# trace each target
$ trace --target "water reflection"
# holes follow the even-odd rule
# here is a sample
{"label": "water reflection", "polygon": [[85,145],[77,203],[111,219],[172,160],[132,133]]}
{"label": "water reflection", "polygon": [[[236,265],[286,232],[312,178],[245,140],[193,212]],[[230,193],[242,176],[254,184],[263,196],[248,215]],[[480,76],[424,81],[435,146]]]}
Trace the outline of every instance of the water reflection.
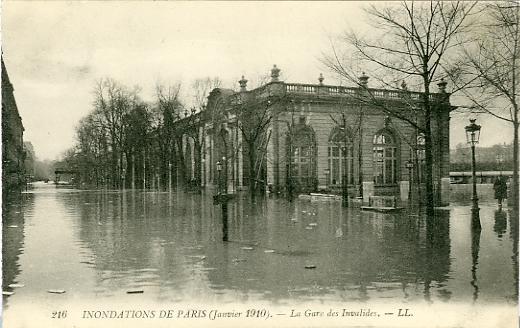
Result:
{"label": "water reflection", "polygon": [[[47,194],[32,193],[19,205],[26,209],[17,213],[16,206],[5,212],[4,226],[17,225],[23,229],[4,229],[4,286],[15,283],[21,275],[30,280],[31,266],[20,267],[20,255],[24,248],[23,230],[24,218],[39,226],[46,222],[40,219],[51,213],[62,213],[52,223],[70,229],[72,236],[69,243],[61,245],[77,263],[68,278],[75,284],[92,286],[89,297],[121,299],[129,291],[144,291],[146,296],[165,302],[252,302],[263,300],[276,304],[288,304],[296,301],[361,302],[390,299],[400,301],[450,302],[454,298],[458,300],[480,300],[483,294],[495,299],[503,297],[501,291],[482,287],[492,275],[482,269],[486,257],[478,254],[486,247],[496,253],[506,254],[500,247],[508,247],[513,264],[507,254],[507,264],[498,264],[504,272],[512,272],[508,284],[518,282],[518,221],[509,220],[511,243],[485,244],[486,230],[468,229],[471,219],[466,215],[453,216],[451,210],[437,210],[433,218],[427,219],[422,213],[408,212],[389,214],[362,211],[355,207],[342,207],[340,203],[298,201],[287,202],[282,199],[270,198],[253,203],[247,198],[238,197],[228,204],[228,226],[229,242],[222,242],[222,215],[220,207],[213,205],[212,195],[132,191],[121,192],[99,191],[66,191]],[[495,214],[495,224],[486,231],[491,235],[498,234],[500,238],[507,235],[507,216]],[[30,230],[25,238],[35,245],[41,242]],[[471,266],[471,287],[466,281]],[[471,263],[468,251],[471,247]]]}
{"label": "water reflection", "polygon": [[[19,284],[18,277],[21,270],[19,262],[19,258],[23,252],[24,240],[24,229],[25,225],[24,212],[28,210],[29,214],[32,210],[31,206],[24,208],[22,198],[27,197],[31,197],[24,194],[17,194],[12,196],[2,203],[2,292],[3,305],[5,309],[9,304],[8,300],[15,290],[14,285]],[[28,204],[33,204],[29,200]]]}
{"label": "water reflection", "polygon": [[519,266],[518,257],[519,227],[519,220],[518,213],[513,211],[509,212],[510,224],[509,223],[510,229],[510,236],[512,243],[512,248],[513,254],[511,257],[513,264],[514,274],[513,272],[514,281],[514,285],[515,295],[514,293],[515,300],[518,300],[519,290]]}
{"label": "water reflection", "polygon": [[481,229],[482,230],[480,222],[480,216],[478,211],[472,211],[471,222],[471,244],[472,266],[471,272],[472,274],[472,279],[471,284],[474,288],[473,299],[474,303],[478,298],[479,288],[477,284],[477,269],[480,246]]}
{"label": "water reflection", "polygon": [[[449,301],[452,292],[448,290],[445,285],[450,268],[450,237],[449,233],[450,229],[450,212],[446,210],[436,210],[434,217],[426,219],[426,237],[425,256],[426,262],[424,266],[425,269],[423,273],[424,277],[424,296],[426,301],[432,302],[431,293],[431,287],[435,287],[439,293],[439,297],[444,301]],[[434,282],[437,285],[433,286]]]}
{"label": "water reflection", "polygon": [[507,228],[507,216],[506,212],[501,209],[499,209],[494,211],[494,226],[493,228],[499,239],[501,239],[505,233]]}

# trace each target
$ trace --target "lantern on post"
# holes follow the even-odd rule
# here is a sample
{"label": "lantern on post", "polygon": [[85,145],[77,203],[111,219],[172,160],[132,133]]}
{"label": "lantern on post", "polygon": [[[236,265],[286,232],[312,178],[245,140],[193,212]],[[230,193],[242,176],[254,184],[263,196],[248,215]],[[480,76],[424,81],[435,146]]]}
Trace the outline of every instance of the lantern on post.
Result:
{"label": "lantern on post", "polygon": [[472,211],[479,211],[478,203],[478,199],[476,187],[476,168],[475,149],[475,145],[479,142],[481,126],[475,123],[476,119],[470,119],[470,124],[465,127],[467,142],[470,144],[472,153],[472,163],[471,161],[472,169],[472,181],[473,185],[472,200],[473,204]]}
{"label": "lantern on post", "polygon": [[222,163],[219,161],[217,161],[216,166],[218,176],[217,179],[217,184],[218,188],[217,190],[220,195],[221,191],[221,179]]}

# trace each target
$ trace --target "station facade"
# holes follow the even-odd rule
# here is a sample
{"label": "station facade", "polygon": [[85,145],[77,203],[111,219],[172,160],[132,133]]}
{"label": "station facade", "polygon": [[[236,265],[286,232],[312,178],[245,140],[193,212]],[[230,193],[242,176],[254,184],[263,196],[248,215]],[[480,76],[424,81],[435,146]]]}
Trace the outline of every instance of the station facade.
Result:
{"label": "station facade", "polygon": [[[408,91],[404,82],[399,90],[372,89],[368,84],[369,77],[364,74],[359,76],[359,87],[347,87],[326,85],[321,74],[317,84],[301,84],[289,83],[279,80],[279,70],[275,65],[271,72],[271,81],[257,89],[247,90],[247,80],[241,78],[239,91],[217,88],[210,93],[206,108],[200,114],[202,118],[198,138],[203,141],[199,151],[194,151],[194,139],[187,136],[185,158],[191,165],[190,171],[194,178],[200,179],[203,186],[222,188],[231,191],[249,188],[254,184],[255,190],[266,190],[273,193],[306,193],[323,191],[338,194],[345,192],[351,197],[361,197],[366,203],[371,195],[393,195],[405,201],[411,194],[419,198],[424,182],[424,136],[410,122],[422,122],[421,93]],[[436,199],[438,204],[449,204],[449,132],[450,112],[454,107],[450,105],[445,81],[438,84],[439,92],[430,95],[432,105],[433,173]]]}

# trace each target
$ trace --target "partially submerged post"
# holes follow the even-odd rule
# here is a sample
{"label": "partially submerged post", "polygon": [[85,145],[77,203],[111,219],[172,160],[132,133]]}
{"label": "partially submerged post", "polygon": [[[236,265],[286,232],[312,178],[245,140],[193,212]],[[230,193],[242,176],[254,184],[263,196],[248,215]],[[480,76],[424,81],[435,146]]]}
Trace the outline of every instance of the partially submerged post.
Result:
{"label": "partially submerged post", "polygon": [[[217,195],[213,195],[213,205],[221,205],[222,221],[222,231],[223,235],[222,240],[224,241],[228,241],[228,211],[227,204],[230,200],[234,198],[234,194],[228,194],[227,190],[227,178],[225,173],[224,175],[226,178],[224,182],[222,182],[221,178],[221,174],[223,167],[223,163],[219,161],[216,163],[217,175],[218,173],[217,180]],[[223,183],[226,185],[223,189],[222,187]],[[227,165],[224,165],[224,166],[227,171]],[[225,157],[223,157],[223,161],[225,161]]]}

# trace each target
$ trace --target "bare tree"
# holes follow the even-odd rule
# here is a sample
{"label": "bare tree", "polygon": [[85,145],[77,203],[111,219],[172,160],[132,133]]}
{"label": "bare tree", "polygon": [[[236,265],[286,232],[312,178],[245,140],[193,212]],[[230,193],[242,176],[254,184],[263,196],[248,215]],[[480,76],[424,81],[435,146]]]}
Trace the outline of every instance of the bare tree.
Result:
{"label": "bare tree", "polygon": [[462,73],[469,74],[466,78],[473,82],[470,88],[465,88],[464,93],[471,103],[471,110],[488,114],[512,124],[514,133],[513,146],[513,170],[512,193],[511,198],[518,216],[519,178],[519,133],[520,59],[520,3],[512,2],[506,2],[486,3],[482,12],[481,24],[475,27],[474,32],[479,38],[472,44],[463,48],[466,60],[462,62],[466,66],[460,65]]}
{"label": "bare tree", "polygon": [[[475,3],[433,1],[429,2],[404,2],[397,4],[372,5],[364,9],[373,28],[369,37],[352,31],[347,32],[341,41],[353,49],[355,56],[349,58],[334,44],[332,48],[333,55],[325,56],[324,64],[342,77],[364,90],[368,101],[371,106],[408,123],[425,137],[426,195],[427,206],[426,210],[428,215],[433,215],[435,203],[434,193],[432,124],[435,103],[430,96],[432,83],[436,83],[449,67],[449,57],[459,43],[458,37],[465,29],[465,23],[475,7]],[[386,87],[395,88],[399,81],[407,80],[409,85],[421,92],[419,106],[414,102],[409,102],[411,111],[393,107],[377,98],[366,85],[358,80],[359,69],[350,63],[354,62],[365,67],[377,81]],[[417,120],[418,115],[423,119]]]}
{"label": "bare tree", "polygon": [[206,78],[197,79],[192,83],[193,101],[193,105],[190,112],[187,115],[187,124],[185,133],[187,137],[193,139],[194,151],[194,159],[195,163],[194,176],[196,186],[195,187],[200,188],[202,179],[202,158],[205,154],[204,141],[206,137],[206,131],[204,127],[206,117],[205,116],[205,111],[209,94],[213,89],[221,87],[222,81],[218,78]]}
{"label": "bare tree", "polygon": [[235,106],[238,128],[240,130],[243,142],[245,145],[247,156],[249,180],[251,195],[251,199],[254,200],[259,182],[265,183],[265,172],[267,146],[270,139],[270,135],[268,131],[268,127],[279,112],[278,106],[273,106],[277,103],[283,103],[284,97],[268,97],[264,99],[247,98],[247,96],[238,100]]}
{"label": "bare tree", "polygon": [[[79,163],[81,162],[79,176],[81,182],[90,187],[100,187],[103,179],[106,175],[104,173],[108,166],[107,159],[109,155],[108,148],[108,142],[103,128],[97,121],[92,113],[82,119],[76,128],[77,152],[73,152],[80,158]],[[69,162],[76,159],[70,157],[66,159]]]}
{"label": "bare tree", "polygon": [[110,161],[108,178],[110,187],[121,187],[122,178],[126,163],[125,140],[127,131],[126,118],[136,103],[140,101],[138,95],[138,88],[131,90],[111,79],[102,79],[96,85],[94,92],[94,106],[93,117],[96,123],[102,130],[107,137],[110,154]]}
{"label": "bare tree", "polygon": [[[152,162],[157,163],[159,167],[151,167],[152,175],[157,174],[163,177],[164,182],[170,173],[169,170],[173,169],[173,172],[177,172],[182,183],[186,183],[186,165],[184,156],[183,141],[182,137],[185,129],[183,124],[179,123],[182,117],[184,107],[180,99],[180,83],[173,85],[165,86],[158,83],[156,86],[156,92],[157,100],[153,110],[152,123],[154,134],[154,138],[158,147],[158,152],[154,158],[152,158]],[[152,171],[157,170],[157,172]]]}

